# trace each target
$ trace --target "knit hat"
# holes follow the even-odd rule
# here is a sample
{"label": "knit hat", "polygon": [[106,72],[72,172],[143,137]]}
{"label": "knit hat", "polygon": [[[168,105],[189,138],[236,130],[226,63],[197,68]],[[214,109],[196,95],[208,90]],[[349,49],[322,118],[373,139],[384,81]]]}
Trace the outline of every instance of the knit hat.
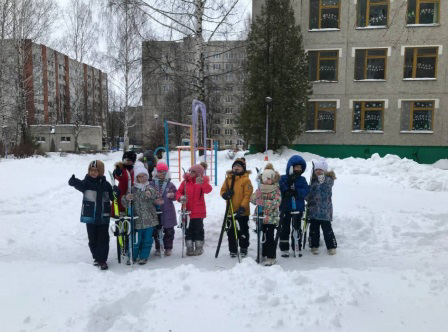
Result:
{"label": "knit hat", "polygon": [[315,162],[314,163],[314,169],[320,169],[327,173],[328,169],[328,165],[325,159],[321,159]]}
{"label": "knit hat", "polygon": [[157,171],[167,171],[169,170],[168,166],[164,163],[158,162],[156,167]]}
{"label": "knit hat", "polygon": [[246,163],[245,158],[238,158],[233,162],[232,167],[232,169],[235,165],[239,165],[244,169],[242,170],[246,171]]}
{"label": "knit hat", "polygon": [[144,167],[143,163],[139,162],[137,162],[134,168],[134,183],[137,183],[137,176],[141,174],[142,174],[146,175],[147,179],[149,179],[149,175],[148,170]]}
{"label": "knit hat", "polygon": [[269,179],[274,179],[276,173],[274,169],[272,164],[270,163],[268,163],[263,171],[261,175],[262,179],[263,183],[264,182]]}
{"label": "knit hat", "polygon": [[196,164],[190,167],[190,172],[191,170],[193,171],[198,175],[196,176],[200,175],[203,176],[205,171],[203,167],[199,164]]}
{"label": "knit hat", "polygon": [[93,168],[97,168],[98,170],[98,176],[104,176],[104,172],[105,168],[104,167],[104,163],[102,161],[98,160],[95,160],[89,163],[88,172],[90,172],[90,169]]}
{"label": "knit hat", "polygon": [[125,151],[123,155],[122,160],[126,159],[130,159],[134,163],[136,162],[137,156],[135,152],[131,151]]}

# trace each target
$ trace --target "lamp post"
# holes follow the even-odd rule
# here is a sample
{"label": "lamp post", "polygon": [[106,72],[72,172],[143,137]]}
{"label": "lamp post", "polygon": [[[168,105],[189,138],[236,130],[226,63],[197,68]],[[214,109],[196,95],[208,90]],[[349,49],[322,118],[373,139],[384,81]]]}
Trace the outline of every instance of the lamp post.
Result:
{"label": "lamp post", "polygon": [[272,102],[272,98],[271,97],[267,97],[265,98],[266,106],[266,135],[265,156],[264,160],[267,161],[268,161],[268,136],[269,120],[269,116],[268,118],[269,112],[269,107]]}

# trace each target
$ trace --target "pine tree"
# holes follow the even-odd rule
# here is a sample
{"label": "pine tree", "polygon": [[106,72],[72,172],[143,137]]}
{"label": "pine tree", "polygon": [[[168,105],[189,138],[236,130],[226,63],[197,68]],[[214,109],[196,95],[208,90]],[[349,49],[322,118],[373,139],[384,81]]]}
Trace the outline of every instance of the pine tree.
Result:
{"label": "pine tree", "polygon": [[305,122],[305,114],[307,99],[312,90],[308,80],[308,63],[303,47],[300,26],[296,25],[293,11],[290,0],[267,0],[261,9],[261,13],[252,24],[247,43],[247,59],[245,63],[246,78],[245,83],[245,100],[239,117],[238,126],[247,143],[264,146],[265,140],[266,112],[267,112],[265,100],[268,96],[273,98],[269,113],[269,148],[277,149],[282,145],[290,144],[303,130]]}

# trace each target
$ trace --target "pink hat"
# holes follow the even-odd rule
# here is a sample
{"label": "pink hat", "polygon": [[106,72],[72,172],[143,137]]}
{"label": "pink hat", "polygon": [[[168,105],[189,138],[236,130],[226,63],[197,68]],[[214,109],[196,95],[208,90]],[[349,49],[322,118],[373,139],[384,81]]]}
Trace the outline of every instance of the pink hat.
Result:
{"label": "pink hat", "polygon": [[167,165],[163,163],[158,162],[156,166],[157,171],[168,171],[169,169]]}
{"label": "pink hat", "polygon": [[199,175],[203,176],[205,171],[203,167],[203,166],[199,165],[201,164],[197,164],[192,166],[191,165],[190,170],[194,171],[197,175]]}

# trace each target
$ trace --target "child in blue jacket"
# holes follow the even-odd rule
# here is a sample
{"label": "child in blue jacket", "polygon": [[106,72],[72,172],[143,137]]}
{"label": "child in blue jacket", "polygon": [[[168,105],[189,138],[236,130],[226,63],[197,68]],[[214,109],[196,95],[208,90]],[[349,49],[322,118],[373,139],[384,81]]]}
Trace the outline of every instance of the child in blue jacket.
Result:
{"label": "child in blue jacket", "polygon": [[309,243],[312,254],[319,254],[320,228],[321,226],[328,253],[332,255],[336,254],[337,242],[332,227],[331,222],[333,218],[332,189],[336,177],[333,171],[328,172],[328,166],[326,161],[323,159],[314,163],[314,173],[312,176],[310,191],[308,198],[308,215],[310,224]]}
{"label": "child in blue jacket", "polygon": [[[295,229],[299,229],[299,239],[301,239],[301,220],[305,206],[304,198],[309,194],[309,186],[306,180],[302,175],[306,169],[306,163],[304,159],[298,155],[294,155],[288,161],[286,169],[286,174],[281,176],[279,184],[282,195],[282,201],[280,207],[280,248],[282,257],[289,257],[289,252],[290,244],[289,239],[291,233],[291,246],[293,249],[295,245],[291,230],[291,226]],[[298,212],[293,219],[291,212]],[[292,219],[296,221],[296,224],[291,223]]]}
{"label": "child in blue jacket", "polygon": [[93,160],[89,165],[87,174],[83,180],[77,179],[74,174],[69,180],[68,184],[83,193],[83,198],[81,214],[81,222],[86,223],[90,250],[94,260],[94,265],[100,267],[102,271],[108,269],[107,261],[109,250],[109,226],[111,206],[111,202],[113,199],[113,189],[119,195],[118,187],[112,188],[111,184],[107,181],[104,175],[104,164],[99,160]]}

